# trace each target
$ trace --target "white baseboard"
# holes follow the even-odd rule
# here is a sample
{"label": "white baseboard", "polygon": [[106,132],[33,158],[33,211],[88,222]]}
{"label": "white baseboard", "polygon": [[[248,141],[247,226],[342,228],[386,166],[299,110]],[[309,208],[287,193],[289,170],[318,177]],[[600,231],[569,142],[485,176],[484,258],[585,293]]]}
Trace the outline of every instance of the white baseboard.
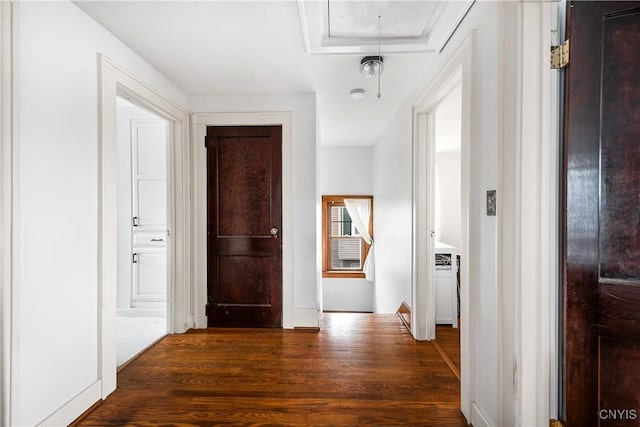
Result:
{"label": "white baseboard", "polygon": [[204,315],[204,308],[202,308],[201,312],[196,312],[194,316],[195,316],[195,324],[194,328],[197,329],[206,329],[208,325],[208,319],[206,315]]}
{"label": "white baseboard", "polygon": [[494,427],[480,408],[476,403],[477,402],[472,402],[471,415],[471,424],[475,427]]}
{"label": "white baseboard", "polygon": [[190,329],[195,328],[197,328],[193,315],[189,315],[186,320],[186,322],[179,327],[174,324],[173,326],[173,330],[169,332],[178,334],[183,333]]}
{"label": "white baseboard", "polygon": [[318,309],[314,308],[294,308],[294,327],[311,328],[319,328],[319,314]]}
{"label": "white baseboard", "polygon": [[56,427],[69,425],[71,423],[97,402],[101,399],[101,381],[98,380],[84,390],[40,423],[37,426],[47,426]]}

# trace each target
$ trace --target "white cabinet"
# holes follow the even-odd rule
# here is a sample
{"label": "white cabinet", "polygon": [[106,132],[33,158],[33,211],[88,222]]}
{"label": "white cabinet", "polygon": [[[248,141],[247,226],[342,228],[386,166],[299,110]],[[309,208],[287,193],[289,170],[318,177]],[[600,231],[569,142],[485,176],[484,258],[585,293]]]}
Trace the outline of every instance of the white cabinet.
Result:
{"label": "white cabinet", "polygon": [[163,304],[166,300],[166,232],[156,232],[134,231],[133,235],[132,276],[132,281],[131,308],[163,308]]}
{"label": "white cabinet", "polygon": [[167,191],[166,178],[167,160],[166,127],[163,121],[131,120],[132,185],[132,202],[134,233],[152,230],[166,230],[166,195]]}
{"label": "white cabinet", "polygon": [[164,309],[167,291],[166,268],[166,243],[167,237],[166,216],[167,194],[166,178],[167,160],[166,127],[163,121],[131,120],[132,194],[132,271],[131,308]]}
{"label": "white cabinet", "polygon": [[154,307],[159,303],[166,301],[166,252],[164,248],[143,248],[139,247],[135,249],[133,257],[133,284],[131,304],[132,308],[147,308]]}
{"label": "white cabinet", "polygon": [[457,248],[440,242],[436,242],[435,247],[435,255],[436,259],[434,264],[435,272],[436,300],[436,324],[449,324],[457,328],[458,324],[457,307],[458,303],[457,298]]}

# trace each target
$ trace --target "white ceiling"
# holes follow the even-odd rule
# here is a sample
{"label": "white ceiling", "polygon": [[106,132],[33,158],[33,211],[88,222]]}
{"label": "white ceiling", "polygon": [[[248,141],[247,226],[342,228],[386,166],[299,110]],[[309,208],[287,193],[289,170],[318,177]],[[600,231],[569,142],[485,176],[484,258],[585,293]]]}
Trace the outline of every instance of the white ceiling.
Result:
{"label": "white ceiling", "polygon": [[[76,1],[77,5],[190,95],[221,93],[316,93],[322,145],[370,145],[380,136],[432,60],[435,53],[455,28],[472,2],[384,1],[297,1],[265,0],[261,1],[159,1]],[[377,54],[377,17],[380,13],[383,37],[382,46],[385,68],[382,77],[382,99],[376,99],[377,81],[365,79],[359,72],[360,59],[366,54]],[[353,88],[366,89],[365,99],[354,101],[348,97]],[[340,44],[343,54],[336,54],[325,47]],[[317,15],[325,7],[331,10],[331,19]],[[328,20],[336,32],[326,37]],[[324,52],[314,52],[314,46]]]}

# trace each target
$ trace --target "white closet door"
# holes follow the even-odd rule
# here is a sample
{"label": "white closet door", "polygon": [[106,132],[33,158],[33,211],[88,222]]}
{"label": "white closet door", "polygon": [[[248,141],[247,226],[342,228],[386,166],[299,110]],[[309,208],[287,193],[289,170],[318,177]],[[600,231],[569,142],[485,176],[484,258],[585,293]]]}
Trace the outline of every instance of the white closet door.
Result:
{"label": "white closet door", "polygon": [[167,194],[166,181],[167,159],[167,132],[165,121],[131,120],[132,176],[132,203],[133,209],[132,228],[133,256],[131,308],[162,308],[166,299],[166,240],[167,236],[166,217]]}
{"label": "white closet door", "polygon": [[166,251],[162,249],[148,248],[137,248],[134,254],[132,308],[153,306],[152,302],[162,302],[166,301]]}

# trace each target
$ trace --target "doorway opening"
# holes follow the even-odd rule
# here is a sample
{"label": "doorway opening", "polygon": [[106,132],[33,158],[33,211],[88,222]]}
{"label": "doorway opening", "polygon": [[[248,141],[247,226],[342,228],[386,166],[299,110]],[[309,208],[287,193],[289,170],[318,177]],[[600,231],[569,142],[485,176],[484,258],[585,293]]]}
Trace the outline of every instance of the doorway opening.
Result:
{"label": "doorway opening", "polygon": [[414,235],[416,248],[414,261],[417,265],[417,281],[414,285],[414,296],[413,305],[417,308],[412,314],[415,321],[412,332],[417,339],[433,340],[435,348],[457,378],[461,380],[463,345],[460,332],[469,333],[465,330],[469,327],[468,294],[472,253],[469,249],[470,189],[470,146],[468,138],[464,138],[463,113],[463,76],[462,67],[457,67],[434,91],[425,93],[427,101],[418,106],[415,116],[417,128],[415,144],[418,154],[419,181],[416,190],[420,203],[416,212],[418,228],[426,231]]}
{"label": "doorway opening", "polygon": [[[459,83],[436,107],[434,116],[435,148],[435,183],[434,202],[436,271],[436,324],[447,324],[457,328],[459,313],[459,286],[458,267],[460,263],[461,229],[461,209],[462,205],[461,184],[461,122],[462,116],[461,86]],[[450,279],[450,283],[443,278]]]}
{"label": "doorway opening", "polygon": [[164,118],[138,105],[123,95],[118,95],[116,102],[117,140],[117,229],[118,263],[116,319],[116,363],[119,368],[164,336],[168,332],[167,315],[168,273],[167,255],[168,223],[167,219],[168,191],[167,181],[169,137],[170,123]]}
{"label": "doorway opening", "polygon": [[[281,184],[282,198],[282,227],[276,232],[282,249],[282,283],[281,306],[282,314],[281,327],[285,329],[294,329],[294,314],[299,326],[317,325],[317,310],[293,309],[294,300],[293,223],[294,212],[293,203],[293,115],[289,112],[282,113],[220,113],[194,114],[193,121],[194,141],[204,142],[207,138],[207,129],[211,126],[277,126],[281,127],[282,180]],[[207,284],[208,280],[207,219],[207,148],[204,143],[198,143],[193,145],[194,193],[194,223],[195,249],[194,260],[195,264],[193,274],[195,291],[193,307],[196,328],[206,328],[208,324],[206,309],[208,298]],[[269,229],[269,239],[274,239]]]}
{"label": "doorway opening", "polygon": [[425,231],[415,235],[417,278],[413,303],[415,309],[412,315],[417,323],[412,332],[417,339],[436,339],[436,325],[445,325],[457,329],[464,314],[463,304],[466,294],[463,289],[469,273],[468,247],[469,235],[469,167],[462,167],[469,159],[469,143],[463,143],[463,122],[462,69],[457,69],[449,79],[438,89],[437,93],[415,116],[417,128],[417,140],[419,180],[416,190],[420,201],[416,213],[416,225]]}
{"label": "doorway opening", "polygon": [[433,158],[434,190],[433,195],[434,203],[430,204],[433,209],[434,226],[435,284],[435,307],[436,339],[434,345],[459,379],[460,375],[460,338],[459,329],[460,307],[460,276],[462,229],[461,225],[462,209],[461,179],[462,173],[461,164],[462,98],[461,85],[459,82],[449,93],[432,111],[435,154]]}
{"label": "doorway opening", "polygon": [[[474,303],[472,297],[475,293],[475,278],[477,250],[477,204],[474,192],[475,160],[473,139],[476,119],[475,96],[476,91],[475,46],[475,35],[471,35],[443,68],[413,108],[413,232],[411,326],[413,337],[419,340],[432,340],[436,338],[436,326],[438,294],[453,328],[454,322],[460,325],[455,331],[459,333],[459,362],[461,397],[461,409],[466,418],[470,419],[472,402],[474,401],[475,353]],[[448,156],[443,153],[456,150],[435,147],[438,139],[437,121],[442,122],[447,115],[456,117],[454,127],[459,134],[460,154]],[[436,244],[436,188],[443,192],[448,190],[440,186],[456,182],[455,176],[459,176],[459,195],[440,195],[440,204],[444,204],[444,198],[453,197],[454,201],[447,201],[447,207],[440,206],[438,239],[452,239],[447,246]],[[443,219],[443,208],[459,212],[461,218],[450,227],[448,217],[445,227],[455,230],[459,227],[459,234],[443,230]],[[450,164],[459,164],[459,172],[445,160],[442,164],[443,171],[436,174],[438,150],[441,158],[454,157]],[[436,270],[436,256],[438,252],[447,256],[439,256],[441,266],[451,270]],[[447,114],[447,99],[451,94],[449,110],[456,112]],[[442,280],[448,282],[448,286],[437,286],[437,281]],[[440,311],[440,322],[445,323],[444,314]],[[450,203],[456,205],[459,199],[460,207],[451,207]],[[456,262],[459,254],[460,258],[459,270]],[[460,287],[458,299],[458,270]],[[440,129],[447,129],[441,122]]]}
{"label": "doorway opening", "polygon": [[117,377],[116,349],[118,264],[118,199],[117,98],[120,96],[166,119],[168,132],[166,180],[167,184],[166,215],[167,221],[166,263],[167,301],[165,305],[167,318],[166,329],[168,333],[181,333],[194,326],[191,316],[191,277],[189,267],[189,249],[191,245],[190,224],[191,215],[188,167],[190,159],[188,142],[188,113],[160,92],[154,90],[130,74],[103,54],[98,54],[99,68],[99,126],[100,130],[99,147],[99,267],[99,297],[100,315],[98,335],[100,397],[104,399],[116,389]]}

